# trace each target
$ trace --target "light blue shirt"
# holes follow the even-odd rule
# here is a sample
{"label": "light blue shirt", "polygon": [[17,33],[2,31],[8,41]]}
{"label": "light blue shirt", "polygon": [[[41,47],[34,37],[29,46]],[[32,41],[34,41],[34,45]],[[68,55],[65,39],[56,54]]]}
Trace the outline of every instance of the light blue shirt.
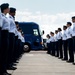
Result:
{"label": "light blue shirt", "polygon": [[58,40],[62,39],[62,32],[58,32],[57,37]]}
{"label": "light blue shirt", "polygon": [[67,28],[66,33],[67,39],[68,39],[72,38],[72,30],[71,26]]}
{"label": "light blue shirt", "polygon": [[57,35],[56,33],[54,37],[56,42],[58,41]]}
{"label": "light blue shirt", "polygon": [[64,30],[62,36],[62,40],[67,40],[66,30]]}
{"label": "light blue shirt", "polygon": [[10,15],[9,18],[10,24],[10,28],[9,32],[12,33],[16,34],[15,33],[15,31],[16,27],[14,18]]}
{"label": "light blue shirt", "polygon": [[75,36],[75,23],[73,23],[72,30],[72,36]]}
{"label": "light blue shirt", "polygon": [[10,28],[10,24],[9,20],[6,16],[6,15],[2,13],[2,30],[8,30],[9,32]]}
{"label": "light blue shirt", "polygon": [[55,40],[54,36],[51,36],[50,38],[51,42],[55,42]]}
{"label": "light blue shirt", "polygon": [[21,36],[21,40],[24,44],[25,42],[25,40],[23,36]]}
{"label": "light blue shirt", "polygon": [[2,27],[2,17],[1,8],[0,11],[0,27]]}

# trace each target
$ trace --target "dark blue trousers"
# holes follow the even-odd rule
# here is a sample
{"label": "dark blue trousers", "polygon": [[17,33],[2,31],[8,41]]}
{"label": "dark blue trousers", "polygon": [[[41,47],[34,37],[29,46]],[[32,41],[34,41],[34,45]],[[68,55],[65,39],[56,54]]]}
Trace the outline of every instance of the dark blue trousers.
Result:
{"label": "dark blue trousers", "polygon": [[63,45],[64,55],[64,59],[67,60],[68,60],[68,56],[67,45],[67,40],[63,40]]}
{"label": "dark blue trousers", "polygon": [[8,58],[8,67],[11,67],[13,63],[13,60],[14,50],[15,38],[15,34],[13,33],[9,33],[9,45]]}
{"label": "dark blue trousers", "polygon": [[73,39],[71,38],[67,40],[68,44],[69,54],[69,61],[74,62],[74,56],[73,45]]}
{"label": "dark blue trousers", "polygon": [[0,66],[0,72],[4,72],[2,73],[6,72],[7,66],[8,53],[9,45],[9,34],[8,30],[2,30],[1,33],[1,57],[0,61],[1,59]]}

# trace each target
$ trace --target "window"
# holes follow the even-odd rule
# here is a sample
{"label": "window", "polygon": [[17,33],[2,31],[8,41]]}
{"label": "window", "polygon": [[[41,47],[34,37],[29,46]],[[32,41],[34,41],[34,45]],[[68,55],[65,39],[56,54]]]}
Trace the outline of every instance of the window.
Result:
{"label": "window", "polygon": [[38,34],[38,30],[37,29],[33,29],[33,34],[36,36],[40,35]]}

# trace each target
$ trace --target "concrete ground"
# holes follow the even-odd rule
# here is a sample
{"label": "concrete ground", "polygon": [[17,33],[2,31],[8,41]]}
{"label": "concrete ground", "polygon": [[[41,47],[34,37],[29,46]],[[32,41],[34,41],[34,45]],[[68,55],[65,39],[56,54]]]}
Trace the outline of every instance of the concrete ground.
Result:
{"label": "concrete ground", "polygon": [[17,66],[17,70],[13,71],[8,71],[11,73],[13,74],[11,75],[75,75],[75,65],[70,64],[72,63],[67,63],[66,61],[62,61],[62,60],[55,57],[51,56],[45,53],[47,52],[44,51],[32,51],[29,53],[24,54],[20,61],[19,60],[19,64]]}

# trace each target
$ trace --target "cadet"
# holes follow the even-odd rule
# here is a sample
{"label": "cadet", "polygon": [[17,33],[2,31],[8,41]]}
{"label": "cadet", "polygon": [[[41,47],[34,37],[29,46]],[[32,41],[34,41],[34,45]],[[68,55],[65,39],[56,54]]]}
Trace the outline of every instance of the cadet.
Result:
{"label": "cadet", "polygon": [[58,30],[55,30],[55,45],[56,57],[59,57],[59,53],[58,46],[58,37],[57,39]]}
{"label": "cadet", "polygon": [[73,46],[72,33],[72,28],[71,27],[72,23],[71,22],[67,22],[67,29],[66,33],[68,45],[69,53],[69,60],[66,62],[70,62],[73,63],[74,61],[74,55],[73,50]]}
{"label": "cadet", "polygon": [[63,60],[68,60],[68,56],[67,45],[67,39],[66,32],[67,26],[63,26],[63,34],[62,35],[63,45],[64,55],[63,53],[64,57]]}
{"label": "cadet", "polygon": [[16,27],[15,22],[15,17],[16,9],[14,8],[10,8],[9,17],[10,24],[10,28],[9,33],[10,31],[9,36],[9,48],[8,61],[8,69],[15,70],[17,68],[13,67],[13,60],[14,50],[15,38],[15,31]]}
{"label": "cadet", "polygon": [[9,34],[10,24],[8,18],[6,16],[7,13],[9,13],[9,4],[7,3],[5,3],[1,5],[2,18],[3,22],[2,21],[2,26],[1,39],[2,43],[1,41],[2,45],[1,43],[1,50],[2,52],[1,53],[2,59],[0,59],[1,60],[0,65],[0,75],[10,75],[12,74],[8,74],[6,68],[7,70],[7,58],[9,45]]}
{"label": "cadet", "polygon": [[[72,31],[74,32],[72,32],[73,44],[73,52],[74,50],[73,54],[75,51],[75,16],[72,17],[73,26]],[[73,64],[75,65],[74,62]]]}
{"label": "cadet", "polygon": [[48,49],[47,53],[50,54],[50,40],[49,42],[50,38],[49,34],[47,34],[46,38],[47,36],[47,42],[46,40],[47,45],[47,49]]}
{"label": "cadet", "polygon": [[20,58],[21,56],[22,49],[21,51],[22,47],[22,45],[21,41],[22,35],[21,36],[22,30],[20,27],[18,30],[18,46],[19,50],[18,48],[19,52],[18,56],[19,55],[18,57]]}
{"label": "cadet", "polygon": [[51,38],[51,43],[50,41],[51,45],[52,56],[55,56],[55,44],[54,33],[52,32],[50,32],[51,36],[50,40]]}
{"label": "cadet", "polygon": [[0,60],[1,58],[1,35],[2,23],[2,19],[1,8],[0,9]]}
{"label": "cadet", "polygon": [[62,59],[63,57],[62,45],[62,34],[61,30],[62,32],[61,28],[58,28],[58,35],[57,33],[58,43],[59,53],[60,57],[58,58]]}
{"label": "cadet", "polygon": [[22,53],[26,52],[24,50],[24,46],[25,42],[24,33],[22,31],[22,39],[21,37],[22,45]]}
{"label": "cadet", "polygon": [[19,52],[18,47],[18,36],[19,38],[18,33],[19,25],[18,21],[15,21],[16,26],[15,35],[15,45],[14,58],[14,62],[17,62],[18,56],[18,50]]}

